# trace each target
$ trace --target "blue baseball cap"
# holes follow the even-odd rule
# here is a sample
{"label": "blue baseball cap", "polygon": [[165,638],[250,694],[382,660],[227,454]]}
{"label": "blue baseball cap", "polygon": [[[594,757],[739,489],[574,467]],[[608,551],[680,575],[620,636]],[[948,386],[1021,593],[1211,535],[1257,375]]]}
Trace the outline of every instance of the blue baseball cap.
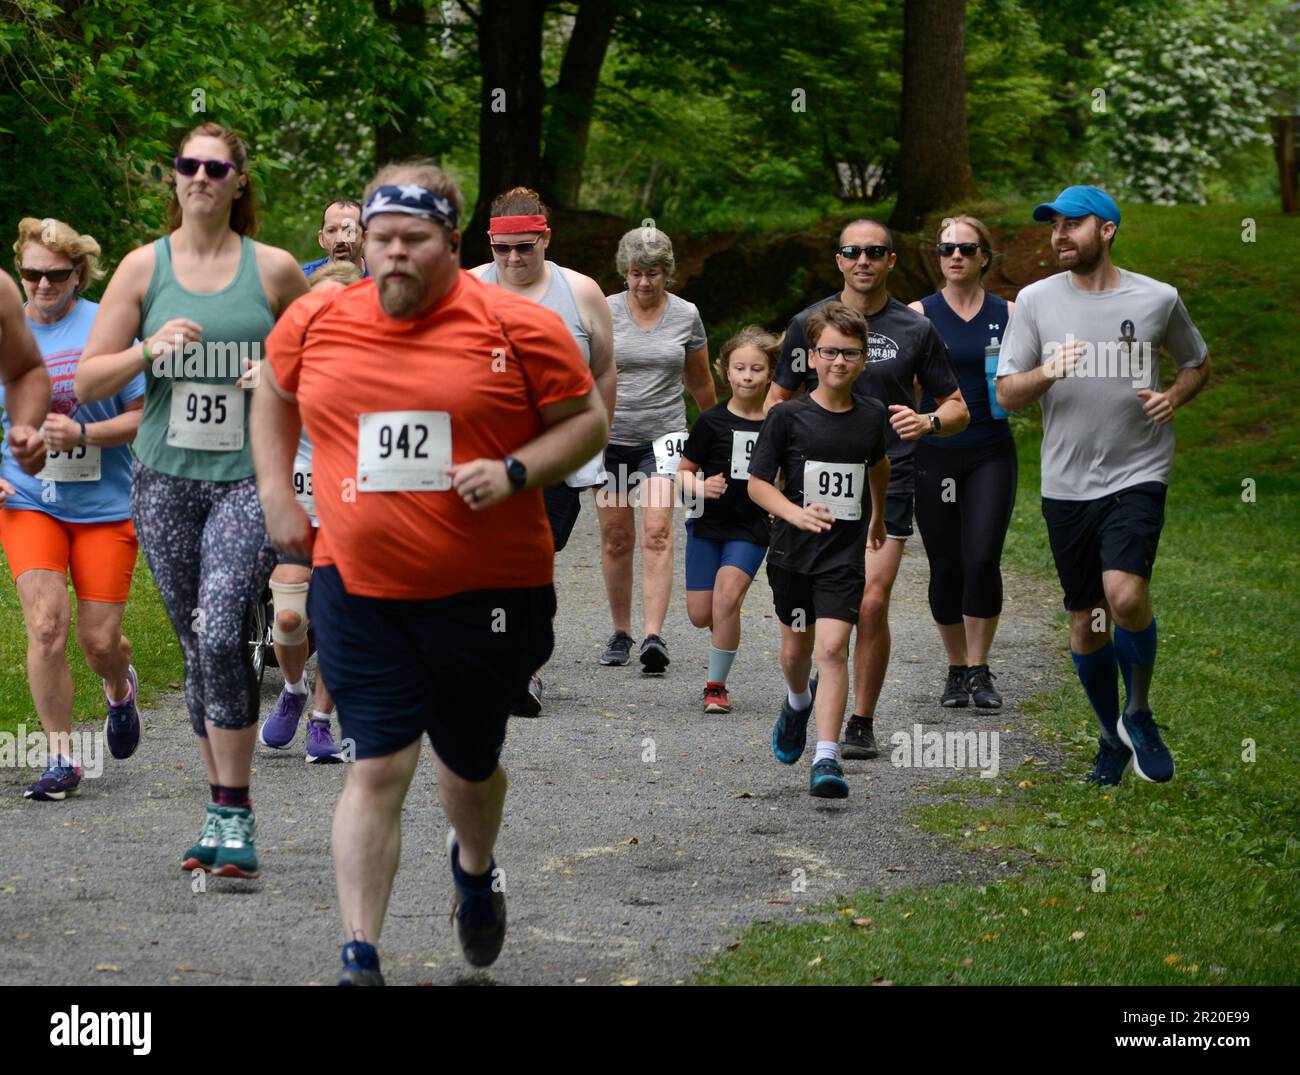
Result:
{"label": "blue baseball cap", "polygon": [[1105,191],[1093,186],[1071,186],[1064,189],[1055,201],[1038,204],[1033,211],[1033,219],[1040,222],[1050,221],[1054,214],[1058,213],[1068,218],[1080,218],[1091,214],[1119,225],[1120,221],[1120,211],[1116,203]]}

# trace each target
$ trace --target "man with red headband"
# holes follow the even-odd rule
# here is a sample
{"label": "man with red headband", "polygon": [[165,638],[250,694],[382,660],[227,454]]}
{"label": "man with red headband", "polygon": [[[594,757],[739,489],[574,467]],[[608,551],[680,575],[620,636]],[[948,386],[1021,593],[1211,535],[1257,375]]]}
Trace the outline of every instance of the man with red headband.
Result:
{"label": "man with red headband", "polygon": [[[545,260],[551,236],[546,208],[537,193],[521,186],[499,195],[491,205],[489,231],[493,260],[470,271],[485,282],[496,284],[558,313],[587,361],[608,414],[613,414],[616,388],[610,309],[598,284],[588,276]],[[566,546],[580,511],[582,490],[601,484],[603,452],[560,481],[544,487],[543,496],[557,554]],[[511,715],[533,717],[540,714],[543,685],[540,676],[533,675],[526,694],[512,704]]]}
{"label": "man with red headband", "polygon": [[[553,650],[553,551],[540,491],[592,455],[607,439],[607,419],[587,366],[560,318],[501,289],[487,286],[459,267],[461,195],[454,183],[430,161],[387,164],[367,187],[362,217],[373,278],[342,290],[312,293],[291,305],[265,343],[270,371],[257,390],[251,427],[259,490],[272,543],[285,554],[314,558],[308,609],[344,736],[355,744],[355,758],[338,801],[331,840],[345,938],[340,985],[383,984],[376,949],[398,864],[403,803],[427,733],[434,748],[439,796],[449,821],[454,931],[467,961],[489,966],[501,951],[506,928],[504,875],[492,859],[507,791],[500,759],[510,703]],[[292,473],[301,424],[313,443],[312,476],[319,531],[294,496]]]}

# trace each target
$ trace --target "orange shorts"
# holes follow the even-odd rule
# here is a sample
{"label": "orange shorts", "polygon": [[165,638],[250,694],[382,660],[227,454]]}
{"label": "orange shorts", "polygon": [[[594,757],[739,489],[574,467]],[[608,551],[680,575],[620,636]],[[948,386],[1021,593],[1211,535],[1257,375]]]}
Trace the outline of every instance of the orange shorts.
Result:
{"label": "orange shorts", "polygon": [[96,523],[69,523],[41,511],[0,509],[0,541],[15,581],[27,570],[48,570],[64,574],[70,571],[78,600],[125,604],[128,598],[139,546],[132,520]]}

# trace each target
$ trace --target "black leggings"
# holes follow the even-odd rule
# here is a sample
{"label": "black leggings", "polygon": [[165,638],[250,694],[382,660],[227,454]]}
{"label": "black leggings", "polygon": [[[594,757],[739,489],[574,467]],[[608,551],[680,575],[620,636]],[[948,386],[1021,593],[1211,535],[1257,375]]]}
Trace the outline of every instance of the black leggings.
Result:
{"label": "black leggings", "polygon": [[918,441],[914,456],[916,470],[915,515],[930,565],[929,602],[934,621],[942,626],[960,623],[963,617],[992,618],[1001,613],[1003,594],[1000,559],[1016,496],[1018,466],[1014,441],[972,449],[939,447]]}

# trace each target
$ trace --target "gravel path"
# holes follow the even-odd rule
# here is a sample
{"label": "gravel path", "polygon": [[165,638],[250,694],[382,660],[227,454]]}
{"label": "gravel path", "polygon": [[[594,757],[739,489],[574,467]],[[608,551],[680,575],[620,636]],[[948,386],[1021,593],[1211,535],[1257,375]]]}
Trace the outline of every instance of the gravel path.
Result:
{"label": "gravel path", "polygon": [[[504,873],[511,922],[504,953],[486,975],[463,964],[449,926],[450,882],[431,759],[424,757],[405,805],[403,855],[380,948],[389,983],[678,983],[756,919],[792,920],[840,894],[998,875],[997,864],[918,831],[903,814],[953,770],[894,768],[888,756],[844,764],[853,791],[845,804],[813,800],[806,792],[811,750],[791,769],[774,762],[768,740],[783,690],[777,660],[780,633],[762,571],[745,604],[741,650],[731,677],[733,714],[705,717],[698,702],[706,671],[707,636],[686,621],[679,540],[674,596],[665,633],[674,661],[663,679],[644,679],[636,668],[603,668],[595,662],[610,628],[600,571],[594,511],[588,498],[571,543],[556,563],[560,606],[543,718],[512,721],[503,759],[512,781],[497,856]],[[299,748],[283,756],[257,748],[253,782],[263,875],[253,882],[212,879],[197,893],[177,862],[198,831],[208,789],[178,691],[146,714],[143,744],[132,760],[114,763],[63,804],[22,801],[23,772],[0,773],[0,983],[331,983],[340,939],[327,837],[343,767],[307,767]],[[1018,727],[1017,703],[1061,674],[1051,626],[1059,597],[1046,585],[1010,578],[994,663],[1008,705],[1000,716],[936,705],[946,665],[925,601],[926,566],[919,538],[911,540],[893,599],[894,656],[876,727],[883,747],[892,731],[921,722],[928,728],[999,731],[1003,784],[1026,755],[1052,756]],[[281,685],[272,669],[264,681],[264,713]]]}

